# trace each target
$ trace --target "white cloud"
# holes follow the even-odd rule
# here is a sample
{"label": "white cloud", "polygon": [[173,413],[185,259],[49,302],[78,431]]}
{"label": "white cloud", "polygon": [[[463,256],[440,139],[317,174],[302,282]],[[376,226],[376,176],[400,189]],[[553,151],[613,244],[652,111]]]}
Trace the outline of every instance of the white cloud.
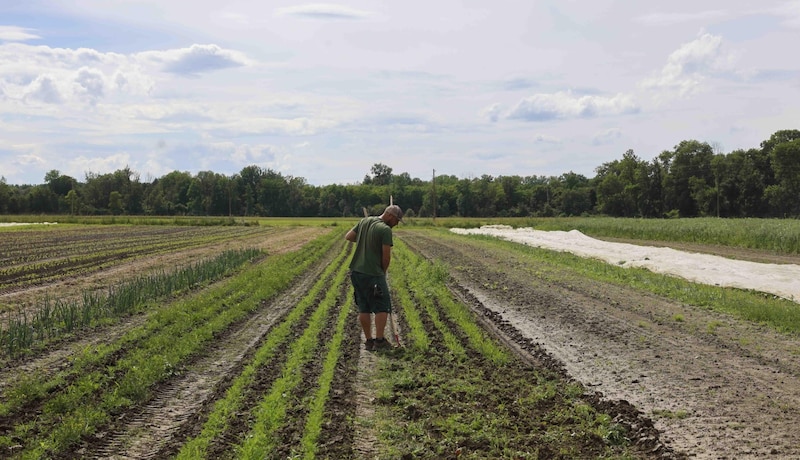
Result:
{"label": "white cloud", "polygon": [[128,167],[138,173],[141,173],[135,168],[136,163],[131,161],[130,153],[116,153],[100,156],[89,157],[81,155],[68,160],[63,168],[66,174],[82,181],[87,173],[104,174]]}
{"label": "white cloud", "polygon": [[502,110],[501,105],[496,103],[484,109],[482,113],[484,117],[488,118],[492,122],[497,122],[501,114]]}
{"label": "white cloud", "polygon": [[541,134],[536,134],[533,139],[535,143],[556,145],[562,142],[559,138],[552,136]]}
{"label": "white cloud", "polygon": [[0,41],[8,41],[15,42],[39,39],[42,37],[32,33],[33,29],[13,26],[0,26]]}
{"label": "white cloud", "polygon": [[642,86],[648,89],[663,90],[677,93],[682,96],[691,94],[698,90],[706,78],[732,70],[735,58],[733,54],[724,49],[722,37],[702,32],[698,38],[681,46],[669,56],[666,64],[658,75],[644,80]]}
{"label": "white cloud", "polygon": [[[80,154],[98,168],[105,165],[92,159],[127,153],[132,169],[159,175],[168,169],[195,170],[200,164],[222,173],[236,173],[247,161],[291,171],[315,184],[360,180],[376,160],[390,165],[395,170],[426,178],[432,168],[447,174],[558,174],[571,170],[590,175],[595,168],[630,147],[648,158],[686,138],[719,140],[728,149],[756,147],[775,130],[788,128],[800,118],[796,102],[785,96],[797,90],[797,66],[788,47],[800,21],[800,2],[773,0],[758,5],[742,0],[660,4],[621,2],[501,2],[497,8],[483,2],[384,2],[317,0],[272,3],[169,0],[72,0],[68,2],[28,2],[25,27],[15,27],[7,17],[0,33],[0,145],[34,144],[33,152],[47,162],[20,167],[12,178],[6,152],[0,160],[0,168],[13,184],[41,180],[45,172]],[[735,44],[738,60],[725,48]],[[702,26],[710,33],[695,35]]]}
{"label": "white cloud", "polygon": [[[0,44],[0,87],[5,98],[21,101],[55,104],[80,105],[86,104],[95,105],[103,101],[110,103],[135,103],[152,94],[159,80],[163,86],[165,80],[159,75],[158,70],[186,76],[193,76],[213,70],[248,65],[252,62],[242,53],[212,45],[193,45],[187,48],[145,52],[128,55],[116,53],[106,53],[84,48],[75,49],[19,44]],[[174,86],[179,89],[186,88],[186,84]]]}
{"label": "white cloud", "polygon": [[52,76],[44,74],[39,76],[24,89],[24,99],[30,99],[50,104],[60,104],[63,102],[63,98],[57,84],[55,79]]}
{"label": "white cloud", "polygon": [[105,90],[105,79],[103,73],[95,69],[80,68],[76,77],[75,81],[80,87],[82,91],[91,103],[95,103],[98,99],[103,97]]}
{"label": "white cloud", "polygon": [[783,24],[789,27],[796,28],[800,28],[800,1],[795,0],[782,3],[781,5],[773,9],[773,12],[778,15],[784,17],[784,21]]}
{"label": "white cloud", "polygon": [[342,19],[348,20],[357,19],[362,19],[370,16],[370,13],[335,4],[308,4],[276,9],[276,15],[281,16],[291,16],[316,19],[333,19],[337,20]]}
{"label": "white cloud", "polygon": [[214,44],[204,45],[195,44],[188,48],[175,49],[164,51],[150,51],[139,53],[135,57],[159,64],[164,72],[193,76],[204,72],[248,65],[250,61],[243,53],[237,51],[224,49]]}
{"label": "white cloud", "polygon": [[637,113],[640,109],[631,96],[623,94],[618,94],[612,97],[585,95],[581,96],[573,95],[571,91],[564,91],[550,94],[537,94],[523,99],[508,113],[507,118],[512,119],[519,119],[527,121],[545,121],[558,119],[587,118]]}
{"label": "white cloud", "polygon": [[709,10],[689,13],[663,13],[661,12],[648,14],[634,18],[634,21],[644,24],[646,26],[670,26],[690,22],[696,22],[705,23],[711,20],[723,18],[729,14],[723,10]]}
{"label": "white cloud", "polygon": [[610,128],[595,134],[592,140],[593,145],[604,145],[613,144],[617,140],[622,137],[622,130],[619,128]]}
{"label": "white cloud", "polygon": [[[37,146],[30,144],[10,144],[7,149],[0,148],[0,160],[2,163],[2,171],[0,171],[0,177],[13,178],[32,169],[42,170],[47,166],[47,162],[40,154],[37,150]],[[34,183],[34,179],[29,179],[31,180],[11,182],[9,183]],[[44,176],[43,172],[41,178],[35,178],[42,181]],[[7,141],[2,140],[5,146]]]}

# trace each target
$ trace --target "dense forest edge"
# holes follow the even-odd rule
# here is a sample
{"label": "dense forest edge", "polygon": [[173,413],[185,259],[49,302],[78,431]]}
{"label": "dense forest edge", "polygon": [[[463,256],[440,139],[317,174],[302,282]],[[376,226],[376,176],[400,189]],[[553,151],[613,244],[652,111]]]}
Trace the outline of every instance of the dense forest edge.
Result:
{"label": "dense forest edge", "polygon": [[451,175],[432,175],[430,180],[413,178],[407,173],[395,174],[388,165],[376,162],[360,184],[313,186],[301,177],[285,176],[278,172],[252,165],[231,176],[203,170],[194,175],[187,172],[174,171],[148,182],[141,181],[138,173],[127,167],[108,174],[87,173],[83,183],[54,169],[45,174],[43,185],[12,185],[0,176],[0,214],[10,215],[141,216],[298,217],[358,217],[366,210],[372,214],[379,214],[390,195],[412,217],[549,217],[594,216],[660,218],[693,217],[758,218],[795,218],[800,216],[800,130],[782,130],[776,132],[758,148],[720,153],[710,143],[687,139],[650,161],[642,160],[630,149],[621,158],[598,166],[594,178],[570,172],[557,176],[489,176],[461,178]]}

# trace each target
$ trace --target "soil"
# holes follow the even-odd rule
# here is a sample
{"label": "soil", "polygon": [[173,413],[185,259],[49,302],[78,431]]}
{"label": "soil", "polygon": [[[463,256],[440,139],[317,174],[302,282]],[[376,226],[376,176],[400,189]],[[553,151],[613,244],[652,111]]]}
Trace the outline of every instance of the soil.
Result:
{"label": "soil", "polygon": [[[474,310],[485,327],[532,367],[542,367],[585,385],[588,400],[626,426],[646,458],[740,459],[745,458],[800,458],[800,344],[800,339],[693,306],[683,305],[629,288],[590,281],[564,272],[556,283],[537,277],[535,263],[512,252],[465,237],[440,238],[425,230],[398,229],[395,235],[412,249],[433,260],[443,261],[451,267],[451,291]],[[144,404],[123,413],[93,438],[84,440],[77,455],[87,458],[166,458],[174,455],[185,441],[199,432],[210,410],[268,334],[320,276],[338,246],[288,290],[263,304],[257,313],[224,332],[211,348],[184,365],[172,378],[152,390],[152,397]],[[348,320],[343,353],[338,361],[327,411],[329,421],[319,437],[319,458],[375,458],[377,437],[370,426],[358,423],[372,412],[377,393],[366,386],[377,359],[360,345],[362,338],[354,316]],[[146,318],[139,316],[110,327],[100,328],[21,360],[5,364],[0,371],[0,390],[23,373],[52,374],[68,365],[71,351],[111,340]],[[90,283],[104,286],[137,273],[187,263],[222,249],[210,247],[119,264],[83,280],[66,280],[55,286],[67,296]],[[258,240],[227,244],[257,245],[271,253],[287,251],[304,244],[326,230],[308,227],[275,232]],[[249,415],[245,413],[210,450],[213,458],[227,458],[233,455],[229,448],[247,434]],[[282,347],[271,365],[263,367],[246,405],[252,404],[276,380],[287,346]],[[778,262],[774,255],[728,249],[727,257]],[[296,445],[299,427],[287,426],[280,434],[283,446]],[[0,301],[30,299],[37,294],[36,289],[0,297]],[[301,421],[305,409],[302,404],[288,408]],[[309,388],[298,388],[293,400],[303,401]],[[319,368],[303,368],[310,382]],[[720,254],[714,247],[697,247],[693,250]],[[313,362],[322,362],[325,350],[320,346]],[[284,446],[279,458],[290,458],[293,450]],[[340,290],[338,305],[344,305],[348,290]],[[402,340],[403,317],[399,311],[397,326]],[[332,327],[334,312],[330,312],[327,331]],[[296,333],[302,333],[304,324],[296,324]]]}
{"label": "soil", "polygon": [[87,289],[103,290],[122,281],[162,269],[167,271],[195,263],[200,260],[215,256],[226,250],[247,249],[252,248],[264,250],[269,254],[277,254],[293,250],[326,230],[319,227],[299,227],[270,229],[243,237],[223,241],[193,248],[129,259],[121,263],[111,264],[92,273],[69,277],[42,285],[15,289],[0,293],[0,305],[14,305],[7,311],[0,310],[0,320],[10,313],[17,314],[20,309],[32,308],[48,292],[57,292],[60,299],[80,296]]}
{"label": "soil", "polygon": [[[440,238],[423,231],[404,229],[397,234],[410,247],[431,259],[445,262],[451,267],[452,289],[490,323],[498,336],[522,353],[536,357],[561,363],[564,373],[595,392],[601,400],[635,406],[656,427],[663,448],[696,459],[800,458],[800,433],[796,430],[800,417],[800,339],[695,306],[684,305],[630,288],[578,278],[564,271],[556,283],[536,276],[536,264],[509,250],[499,249],[469,238]],[[749,250],[726,249],[726,257],[787,263],[785,259]],[[719,253],[712,246],[704,252]],[[698,244],[693,249],[702,252]]]}

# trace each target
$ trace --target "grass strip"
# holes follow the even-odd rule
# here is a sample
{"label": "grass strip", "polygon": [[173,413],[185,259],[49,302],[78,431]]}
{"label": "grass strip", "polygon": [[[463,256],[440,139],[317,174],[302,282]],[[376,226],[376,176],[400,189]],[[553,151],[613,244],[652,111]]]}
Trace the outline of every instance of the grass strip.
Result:
{"label": "grass strip", "polygon": [[557,230],[563,231],[578,230],[589,236],[664,241],[673,241],[747,248],[771,251],[786,254],[800,254],[800,219],[780,219],[744,218],[722,219],[710,217],[665,219],[617,218],[593,216],[587,217],[478,218],[463,218],[457,217],[437,218],[434,222],[424,219],[414,220],[416,227],[433,226],[448,228],[476,228],[484,225],[495,224],[509,225],[516,228],[527,227],[548,231]]}
{"label": "grass strip", "polygon": [[270,331],[264,342],[256,352],[253,359],[234,380],[222,399],[217,401],[204,424],[200,434],[186,442],[178,453],[177,458],[183,460],[190,460],[206,458],[208,449],[211,443],[227,429],[232,419],[239,414],[243,400],[248,386],[252,384],[259,368],[272,359],[279,345],[285,341],[293,328],[307,311],[324,287],[334,271],[338,269],[349,251],[343,250],[324,272],[307,294],[277,327]]}

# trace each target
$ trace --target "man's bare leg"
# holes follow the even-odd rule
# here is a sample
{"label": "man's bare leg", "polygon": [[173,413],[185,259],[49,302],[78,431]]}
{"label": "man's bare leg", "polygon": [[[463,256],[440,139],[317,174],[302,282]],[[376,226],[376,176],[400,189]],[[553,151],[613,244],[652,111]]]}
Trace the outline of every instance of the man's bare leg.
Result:
{"label": "man's bare leg", "polygon": [[370,340],[372,338],[371,315],[370,313],[359,313],[359,320],[366,340]]}
{"label": "man's bare leg", "polygon": [[387,323],[388,313],[384,312],[375,314],[376,336],[377,339],[381,339],[385,337],[384,336],[385,327]]}

